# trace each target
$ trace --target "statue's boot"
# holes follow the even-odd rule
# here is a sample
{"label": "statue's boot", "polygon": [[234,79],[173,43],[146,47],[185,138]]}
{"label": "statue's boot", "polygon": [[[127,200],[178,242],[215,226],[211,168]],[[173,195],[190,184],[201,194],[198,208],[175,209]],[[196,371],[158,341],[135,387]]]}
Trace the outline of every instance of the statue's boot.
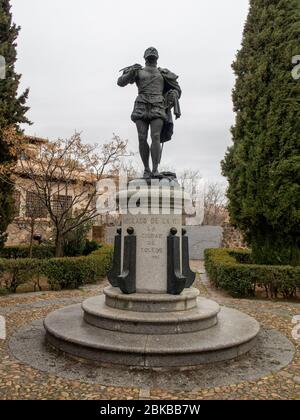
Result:
{"label": "statue's boot", "polygon": [[146,179],[152,178],[151,177],[152,174],[150,168],[148,169],[147,167],[144,172],[143,178]]}

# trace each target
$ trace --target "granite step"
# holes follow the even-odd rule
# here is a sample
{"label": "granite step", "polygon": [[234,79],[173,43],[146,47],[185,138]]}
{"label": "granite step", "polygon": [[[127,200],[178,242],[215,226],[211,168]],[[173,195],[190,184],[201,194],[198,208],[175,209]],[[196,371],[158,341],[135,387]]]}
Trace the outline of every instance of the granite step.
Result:
{"label": "granite step", "polygon": [[117,309],[140,312],[165,312],[184,311],[197,307],[197,299],[199,296],[199,289],[193,288],[185,289],[180,295],[160,294],[143,293],[129,294],[130,295],[123,294],[119,288],[111,287],[104,288],[105,301],[106,305]]}
{"label": "granite step", "polygon": [[201,298],[197,298],[197,307],[184,311],[165,312],[149,313],[124,310],[108,307],[105,302],[105,295],[90,298],[83,302],[82,306],[85,322],[96,327],[108,330],[139,334],[178,334],[203,330],[212,327],[217,324],[218,320],[217,318],[220,308],[217,303],[207,299]]}

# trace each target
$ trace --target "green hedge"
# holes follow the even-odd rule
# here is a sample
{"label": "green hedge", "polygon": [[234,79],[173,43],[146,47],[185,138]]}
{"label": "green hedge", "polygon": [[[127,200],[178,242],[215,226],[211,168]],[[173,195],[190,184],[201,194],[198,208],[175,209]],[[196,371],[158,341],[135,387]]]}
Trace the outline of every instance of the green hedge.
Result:
{"label": "green hedge", "polygon": [[40,277],[43,273],[44,263],[47,260],[37,259],[21,258],[17,259],[9,258],[11,259],[6,259],[0,258],[0,291],[8,293],[15,293],[20,285],[25,283],[32,282],[34,286],[35,291],[37,287],[40,288],[39,283]]}
{"label": "green hedge", "polygon": [[[14,246],[6,246],[0,250],[0,258],[4,258],[8,259],[11,258],[15,259],[20,258],[29,258],[29,245],[16,245]],[[55,253],[55,247],[51,245],[46,245],[40,244],[42,245],[33,245],[32,252],[32,257],[38,259],[43,259],[50,258],[54,257]]]}
{"label": "green hedge", "polygon": [[238,250],[228,250],[230,256],[234,258],[235,258],[236,261],[242,264],[252,264],[251,251],[249,250],[240,249]]}
{"label": "green hedge", "polygon": [[296,296],[300,286],[300,267],[263,265],[256,265],[251,263],[251,254],[249,251],[224,249],[209,249],[205,251],[205,268],[211,280],[217,288],[221,288],[229,292],[232,296],[239,297],[254,297],[258,288],[264,288],[266,292],[267,297],[274,298],[281,296],[285,298],[292,298]]}
{"label": "green hedge", "polygon": [[95,282],[100,278],[105,276],[111,265],[112,259],[113,248],[108,246],[102,246],[100,249],[85,257],[71,257],[55,258],[48,260],[44,267],[44,273],[48,279],[49,284],[52,290],[63,289],[74,289],[86,284]]}
{"label": "green hedge", "polygon": [[92,283],[105,276],[112,263],[113,246],[105,245],[96,251],[85,257],[80,257],[48,258],[42,259],[34,258],[30,259],[24,258],[19,258],[15,259],[11,258],[5,259],[0,257],[0,290],[11,293],[15,293],[19,285],[29,282],[34,283],[34,288],[39,287],[40,277],[45,276],[51,289],[52,290],[77,288],[85,284]]}

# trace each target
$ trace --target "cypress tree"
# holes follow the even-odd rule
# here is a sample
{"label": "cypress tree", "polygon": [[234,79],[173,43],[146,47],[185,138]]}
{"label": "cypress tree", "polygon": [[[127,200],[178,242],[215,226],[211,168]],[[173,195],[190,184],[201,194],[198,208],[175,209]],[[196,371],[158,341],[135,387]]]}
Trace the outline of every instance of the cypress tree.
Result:
{"label": "cypress tree", "polygon": [[242,45],[233,64],[236,80],[233,96],[234,110],[236,114],[236,121],[232,130],[233,144],[228,150],[222,165],[223,174],[228,178],[229,186],[228,192],[230,216],[233,224],[242,230],[252,250],[254,262],[265,264],[300,264],[300,81],[292,77],[293,57],[300,54],[300,0],[250,0],[250,8],[244,31]]}
{"label": "cypress tree", "polygon": [[18,96],[18,89],[21,76],[15,72],[15,64],[17,59],[16,42],[19,33],[20,27],[16,26],[12,21],[11,5],[9,0],[0,0],[0,56],[4,57],[6,65],[6,71],[5,78],[0,80],[0,246],[3,246],[6,237],[5,233],[8,225],[13,219],[13,198],[12,200],[13,186],[10,177],[11,166],[15,161],[16,157],[13,152],[12,143],[6,139],[5,131],[11,129],[20,132],[19,124],[24,123],[30,123],[25,115],[29,107],[25,105],[28,95],[28,89],[22,94]]}

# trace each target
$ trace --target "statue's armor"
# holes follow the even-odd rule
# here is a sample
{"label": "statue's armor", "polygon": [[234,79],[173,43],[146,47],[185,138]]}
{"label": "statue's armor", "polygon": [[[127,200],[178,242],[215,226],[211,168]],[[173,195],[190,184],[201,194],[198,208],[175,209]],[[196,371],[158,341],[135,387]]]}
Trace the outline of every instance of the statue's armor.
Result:
{"label": "statue's armor", "polygon": [[165,106],[165,102],[163,94],[164,90],[164,79],[160,71],[156,68],[147,68],[139,70],[136,80],[139,94],[135,102],[134,109],[131,118],[134,122],[140,119],[147,121],[159,118],[160,119],[166,120],[167,116]]}
{"label": "statue's armor", "polygon": [[138,100],[153,103],[160,102],[164,100],[163,94],[164,86],[164,80],[160,72],[157,68],[155,68],[151,71],[145,69],[138,71],[138,77],[136,83],[138,87],[139,95]]}
{"label": "statue's armor", "polygon": [[[123,87],[129,84],[136,83],[139,94],[135,102],[134,109],[130,118],[135,122],[139,120],[150,122],[154,119],[161,119],[165,122],[161,137],[161,142],[170,141],[173,133],[173,124],[171,112],[172,105],[174,108],[174,113],[178,119],[181,115],[179,101],[181,94],[181,89],[177,81],[178,76],[166,69],[147,66],[143,68],[140,64],[136,64],[123,69],[123,75],[118,78],[118,85]],[[170,99],[168,95],[169,92],[174,92],[175,98],[173,95]]]}

